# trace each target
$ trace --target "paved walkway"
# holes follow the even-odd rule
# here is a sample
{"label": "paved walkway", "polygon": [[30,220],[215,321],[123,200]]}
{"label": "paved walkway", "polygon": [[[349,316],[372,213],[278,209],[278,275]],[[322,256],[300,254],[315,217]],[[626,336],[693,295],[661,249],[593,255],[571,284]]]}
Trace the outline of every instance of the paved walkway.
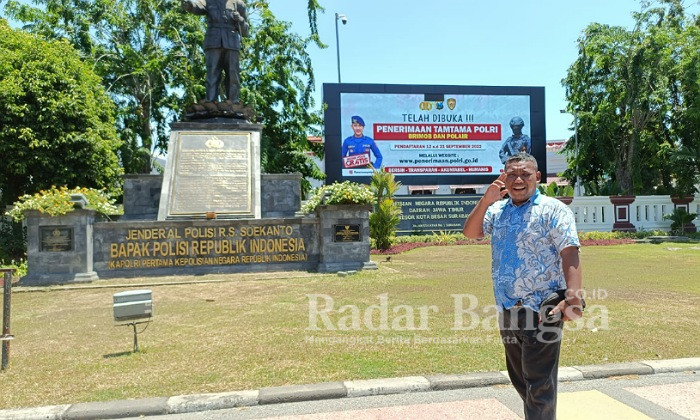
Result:
{"label": "paved walkway", "polygon": [[[170,415],[169,418],[255,418],[266,417],[286,419],[417,419],[440,418],[517,419],[522,415],[521,403],[510,385],[505,371],[456,375],[438,375],[338,382],[265,388],[256,390],[143,399],[28,408],[0,411],[0,419],[88,419]],[[562,419],[624,419],[679,418],[700,419],[700,378],[694,373],[700,370],[700,358],[680,359],[569,367],[560,368],[559,375],[561,383],[557,416]],[[604,378],[616,378],[607,382],[624,381],[633,378],[646,378],[645,382],[618,382],[616,387],[624,390],[623,394],[600,392],[604,388],[591,385]],[[290,416],[286,413],[275,417],[275,410],[257,411],[272,406],[295,406],[289,403],[305,403],[309,406],[302,414]],[[413,400],[403,400],[399,404],[371,407],[382,398],[405,398],[413,395]],[[439,401],[438,394],[448,396],[450,392],[458,392],[452,401]],[[371,401],[369,408],[357,403],[364,399]],[[665,376],[675,374],[671,380]]]}
{"label": "paved walkway", "polygon": [[[619,400],[598,389],[560,392],[558,404],[557,418],[561,420],[618,419],[631,420],[661,418],[665,419],[677,417],[691,419],[700,419],[700,378],[689,378],[690,382],[640,386],[622,386],[623,390],[643,398],[649,404],[657,405],[657,409],[641,409],[631,406],[628,402]],[[404,420],[443,419],[518,420],[522,418],[522,410],[513,410],[497,398],[479,398],[454,401],[404,405],[354,410],[346,410],[312,414],[265,417],[277,420],[319,420],[400,419]]]}

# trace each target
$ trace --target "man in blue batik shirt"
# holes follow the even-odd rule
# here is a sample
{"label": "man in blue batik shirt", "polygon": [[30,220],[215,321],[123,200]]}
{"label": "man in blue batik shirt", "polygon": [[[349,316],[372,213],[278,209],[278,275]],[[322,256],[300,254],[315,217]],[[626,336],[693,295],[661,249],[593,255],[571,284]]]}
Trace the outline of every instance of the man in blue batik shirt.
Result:
{"label": "man in blue batik shirt", "polygon": [[381,168],[382,160],[382,156],[373,139],[363,134],[365,123],[363,119],[359,116],[351,116],[351,125],[354,135],[345,139],[342,145],[342,157],[365,154],[369,155],[370,151],[373,153],[376,159],[372,164],[376,169]]}
{"label": "man in blue batik shirt", "polygon": [[[507,367],[511,381],[524,402],[525,419],[555,419],[556,412],[557,373],[563,321],[581,318],[583,309],[581,298],[581,270],[579,258],[579,243],[573,214],[569,208],[557,199],[541,195],[536,189],[541,177],[534,157],[526,153],[519,153],[506,159],[504,172],[491,184],[466,221],[463,234],[470,238],[481,238],[485,235],[491,235],[492,255],[492,275],[496,305],[499,310],[499,326],[505,349]],[[540,316],[540,306],[547,296],[558,289],[566,289],[566,298],[547,313],[558,316],[558,320],[548,321]],[[502,199],[507,193],[511,198]]]}

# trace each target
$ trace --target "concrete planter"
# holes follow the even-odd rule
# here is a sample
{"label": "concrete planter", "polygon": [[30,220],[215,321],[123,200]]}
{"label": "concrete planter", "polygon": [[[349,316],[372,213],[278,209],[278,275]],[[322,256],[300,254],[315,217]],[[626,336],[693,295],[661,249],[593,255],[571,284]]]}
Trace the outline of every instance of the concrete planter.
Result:
{"label": "concrete planter", "polygon": [[554,197],[563,203],[567,205],[570,205],[573,201],[574,197],[570,196],[556,196],[558,197]]}
{"label": "concrete planter", "polygon": [[95,220],[95,210],[77,209],[67,214],[60,216],[50,216],[37,211],[30,211],[26,212],[28,247],[28,273],[19,281],[23,285],[35,285],[86,282],[97,280],[98,276],[93,269],[93,227]]}
{"label": "concrete planter", "polygon": [[372,205],[322,205],[315,210],[320,222],[320,260],[318,268],[318,272],[333,272],[374,268],[370,260],[369,214],[372,209]]}

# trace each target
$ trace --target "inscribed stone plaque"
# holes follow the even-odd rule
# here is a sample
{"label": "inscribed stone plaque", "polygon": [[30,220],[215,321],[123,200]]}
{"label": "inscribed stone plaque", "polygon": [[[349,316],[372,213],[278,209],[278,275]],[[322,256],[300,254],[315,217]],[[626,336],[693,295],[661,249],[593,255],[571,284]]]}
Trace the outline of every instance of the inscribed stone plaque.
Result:
{"label": "inscribed stone plaque", "polygon": [[334,242],[361,242],[361,236],[360,225],[354,224],[350,225],[346,225],[334,225]]}
{"label": "inscribed stone plaque", "polygon": [[401,208],[400,220],[396,234],[400,235],[423,234],[433,232],[461,232],[466,219],[480,199],[482,195],[458,195],[430,195],[396,196],[395,201]]}
{"label": "inscribed stone plaque", "polygon": [[73,229],[63,226],[42,226],[39,228],[40,244],[40,252],[65,252],[73,250]]}
{"label": "inscribed stone plaque", "polygon": [[259,188],[259,181],[256,181],[256,168],[254,160],[256,156],[252,133],[243,131],[183,131],[176,134],[166,170],[168,179],[167,202],[167,218],[200,217],[209,212],[214,212],[219,217],[256,217],[255,188]]}

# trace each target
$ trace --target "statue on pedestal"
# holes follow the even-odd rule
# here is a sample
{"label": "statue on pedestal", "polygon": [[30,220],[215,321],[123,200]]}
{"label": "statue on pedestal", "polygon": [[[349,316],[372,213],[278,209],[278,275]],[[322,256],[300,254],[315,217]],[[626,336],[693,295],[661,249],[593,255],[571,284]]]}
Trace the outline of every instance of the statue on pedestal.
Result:
{"label": "statue on pedestal", "polygon": [[[187,119],[217,117],[248,118],[252,117],[252,110],[239,104],[240,80],[240,59],[241,39],[248,36],[249,26],[247,20],[246,3],[242,0],[182,0],[182,8],[186,11],[194,14],[207,16],[208,27],[205,36],[204,45],[207,75],[206,80],[206,98],[188,107],[185,112]],[[225,101],[219,101],[219,91],[222,81],[226,99]]]}

